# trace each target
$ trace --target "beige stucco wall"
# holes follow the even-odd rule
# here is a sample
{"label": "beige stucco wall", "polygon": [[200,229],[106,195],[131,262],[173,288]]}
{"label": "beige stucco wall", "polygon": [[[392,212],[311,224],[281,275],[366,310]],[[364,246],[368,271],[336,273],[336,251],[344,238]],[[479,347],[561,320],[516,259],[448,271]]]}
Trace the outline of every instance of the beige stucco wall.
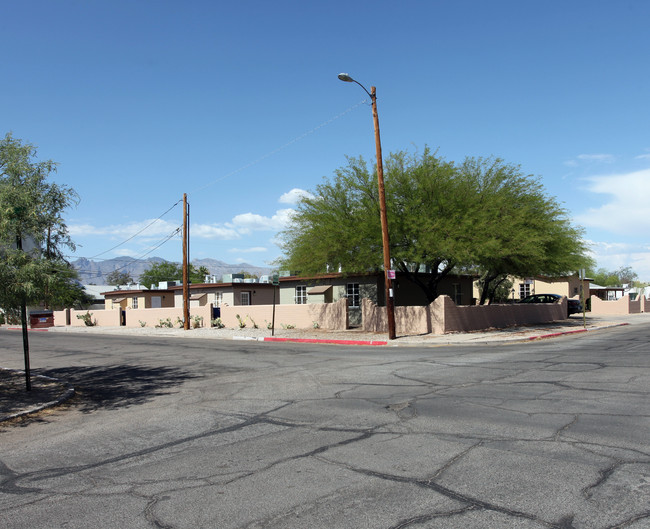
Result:
{"label": "beige stucco wall", "polygon": [[[429,334],[442,334],[450,332],[465,332],[493,328],[501,328],[516,325],[557,321],[567,318],[567,302],[564,297],[560,303],[549,304],[465,305],[457,306],[449,296],[440,296],[428,306],[395,307],[396,333],[400,335]],[[386,307],[378,307],[366,298],[362,302],[363,320],[363,330],[370,332],[387,332]]]}
{"label": "beige stucco wall", "polygon": [[[182,318],[182,307],[175,307],[171,308],[149,309],[126,309],[126,327],[139,327],[143,326],[141,322],[146,324],[145,327],[154,327],[160,324],[160,321],[170,318],[174,327],[178,327],[177,318]],[[204,306],[190,307],[190,321],[196,316],[203,317],[203,327],[209,327],[211,319],[211,305]]]}
{"label": "beige stucco wall", "polygon": [[[76,317],[79,315],[84,315],[89,312],[93,321],[96,321],[98,326],[120,326],[120,308],[113,308],[115,309],[85,310],[66,309],[70,311],[70,326],[81,327],[86,326],[83,320]],[[54,314],[54,322],[55,326],[66,326],[66,311],[56,311]]]}
{"label": "beige stucco wall", "polygon": [[650,311],[650,302],[644,298],[640,298],[636,300],[631,300],[629,295],[626,295],[619,299],[614,301],[604,301],[596,296],[591,296],[591,314],[597,315],[606,314],[616,315],[637,314],[641,312],[645,312],[646,308]]}
{"label": "beige stucco wall", "polygon": [[[290,325],[296,328],[313,328],[316,321],[321,329],[340,330],[348,328],[347,309],[347,300],[343,299],[335,303],[322,304],[276,305],[275,310],[275,326],[278,330],[284,325]],[[221,307],[221,321],[227,328],[239,328],[238,314],[248,327],[257,326],[265,329],[273,320],[273,305],[251,305],[249,306],[233,306]]]}

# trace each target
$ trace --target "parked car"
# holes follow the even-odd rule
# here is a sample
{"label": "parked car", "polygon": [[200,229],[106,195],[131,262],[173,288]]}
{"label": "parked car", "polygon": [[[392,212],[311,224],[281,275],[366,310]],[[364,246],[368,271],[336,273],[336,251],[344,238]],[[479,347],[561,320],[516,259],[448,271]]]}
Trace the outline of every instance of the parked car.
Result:
{"label": "parked car", "polygon": [[[525,297],[518,302],[521,303],[556,303],[563,297],[556,294],[536,294]],[[583,311],[582,305],[580,301],[576,299],[567,298],[568,304],[568,314],[570,315],[575,313],[579,313]]]}

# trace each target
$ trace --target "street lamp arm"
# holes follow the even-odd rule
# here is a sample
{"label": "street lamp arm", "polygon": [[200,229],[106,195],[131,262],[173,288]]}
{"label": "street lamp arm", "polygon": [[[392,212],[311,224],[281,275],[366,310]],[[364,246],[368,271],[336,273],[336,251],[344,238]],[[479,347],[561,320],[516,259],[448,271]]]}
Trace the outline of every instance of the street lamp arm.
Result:
{"label": "street lamp arm", "polygon": [[353,82],[359,85],[367,94],[370,98],[374,100],[376,96],[374,96],[366,89],[364,85],[354,79],[347,74],[345,73],[339,73],[338,77],[341,81],[348,82]]}
{"label": "street lamp arm", "polygon": [[375,136],[377,160],[377,171],[378,187],[380,206],[380,217],[382,232],[382,239],[385,285],[386,309],[388,328],[388,336],[391,340],[396,338],[395,325],[394,304],[392,284],[390,271],[391,269],[390,246],[383,173],[382,153],[378,117],[376,95],[376,87],[372,86],[370,92],[360,83],[346,73],[341,73],[337,76],[341,81],[348,82],[353,82],[359,85],[371,98]]}

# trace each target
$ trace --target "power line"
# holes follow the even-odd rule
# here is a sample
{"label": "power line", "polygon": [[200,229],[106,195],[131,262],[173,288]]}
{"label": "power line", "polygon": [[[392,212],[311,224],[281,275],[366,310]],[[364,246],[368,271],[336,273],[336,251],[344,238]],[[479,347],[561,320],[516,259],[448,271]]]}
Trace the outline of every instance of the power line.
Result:
{"label": "power line", "polygon": [[143,232],[156,222],[159,220],[181,202],[181,200],[179,200],[167,210],[157,218],[152,221],[152,222],[136,233],[127,239],[123,241],[117,245],[105,251],[88,258],[89,259],[94,259],[99,256],[109,252],[121,246],[134,238],[138,235]]}
{"label": "power line", "polygon": [[[123,270],[134,264],[136,262],[141,261],[148,255],[160,247],[171,239],[181,231],[182,227],[183,226],[179,226],[163,239],[155,246],[151,248],[146,252],[134,258],[128,262],[124,265],[114,269],[113,271],[118,271]],[[86,279],[90,279],[102,277],[105,274],[99,273],[94,273],[95,275],[91,275]],[[78,271],[78,273],[82,274],[93,274],[93,272],[84,272]]]}
{"label": "power line", "polygon": [[328,125],[347,114],[361,105],[367,103],[368,99],[364,99],[337,115],[334,116],[315,127],[305,132],[279,147],[271,151],[239,168],[234,170],[227,174],[215,179],[207,184],[192,191],[192,193],[200,191],[217,183],[252,166],[253,166],[287,148],[293,144],[316,132],[320,129]]}
{"label": "power line", "polygon": [[[344,111],[332,117],[277,148],[250,162],[192,191],[193,192],[198,192],[242,171],[257,164],[292,145],[344,116],[364,104],[368,103],[368,99],[364,99]],[[128,238],[116,245],[106,250],[85,259],[94,259],[111,251],[127,243],[146,230],[175,207],[183,201],[180,199],[162,214],[146,226]],[[162,244],[171,238],[169,236]],[[156,246],[152,251],[160,246]]]}

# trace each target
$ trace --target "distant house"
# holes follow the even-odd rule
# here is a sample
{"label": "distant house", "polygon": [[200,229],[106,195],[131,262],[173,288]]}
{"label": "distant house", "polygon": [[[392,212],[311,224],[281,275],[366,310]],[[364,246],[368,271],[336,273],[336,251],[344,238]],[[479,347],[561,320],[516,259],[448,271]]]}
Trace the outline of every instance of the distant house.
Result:
{"label": "distant house", "polygon": [[590,283],[589,288],[589,296],[596,296],[600,299],[604,301],[610,301],[622,298],[625,294],[626,288],[622,286],[611,286],[607,287],[598,285],[594,283]]}
{"label": "distant house", "polygon": [[[267,283],[249,282],[241,282],[189,284],[189,306],[205,306],[211,303],[215,308],[224,305],[234,306],[245,305],[264,305],[273,303],[273,285]],[[103,293],[106,298],[106,308],[109,309],[117,307],[137,309],[150,308],[183,307],[183,286],[174,282],[163,282],[157,288],[147,289],[141,287],[116,290]]]}
{"label": "distant house", "polygon": [[[361,324],[361,299],[366,298],[381,306],[385,304],[384,273],[349,274],[334,273],[305,277],[286,275],[279,278],[279,288],[275,288],[273,284],[250,279],[233,278],[232,282],[189,284],[189,307],[201,307],[211,304],[216,308],[224,306],[269,305],[274,303],[284,305],[314,303],[333,303],[347,297],[351,325]],[[158,288],[146,289],[142,288],[124,289],[102,292],[106,299],[106,310],[118,307],[125,309],[183,307],[183,286],[172,282],[160,284]],[[428,301],[422,289],[406,274],[398,272],[393,282],[394,299],[397,306],[427,305]],[[457,305],[472,305],[472,275],[447,275],[438,286],[438,295],[449,295]],[[415,274],[418,279],[427,281],[429,273]]]}
{"label": "distant house", "polygon": [[105,309],[113,309],[119,307],[123,309],[129,308],[133,309],[174,307],[174,296],[173,291],[166,289],[160,289],[150,290],[145,288],[140,285],[130,285],[125,288],[119,287],[119,290],[115,290],[103,292],[105,299]]}
{"label": "distant house", "polygon": [[[553,277],[542,276],[524,277],[508,276],[507,280],[512,283],[509,299],[517,301],[533,294],[556,294],[570,298],[580,296],[581,290],[581,285],[584,282],[585,296],[589,295],[588,290],[589,280],[587,279],[583,282],[579,278],[578,274],[565,276]],[[473,287],[475,297],[480,300],[480,294],[478,284],[476,280]]]}
{"label": "distant house", "polygon": [[104,293],[117,289],[118,287],[111,285],[82,285],[85,292],[91,300],[90,305],[81,307],[81,308],[92,310],[100,310],[105,308],[105,297]]}
{"label": "distant house", "polygon": [[[273,301],[273,285],[269,283],[262,283],[254,281],[242,282],[189,284],[190,306],[203,306],[211,304],[215,307],[219,307],[223,305],[233,306],[258,305],[271,305]],[[169,288],[175,297],[175,307],[183,306],[183,288],[181,284]]]}
{"label": "distant house", "polygon": [[[280,304],[331,303],[347,297],[351,325],[361,324],[361,299],[366,298],[381,306],[385,306],[384,272],[352,274],[330,273],[305,277],[286,275],[280,278]],[[405,273],[397,272],[392,284],[394,293],[395,306],[423,306],[428,304],[426,296],[421,288]],[[474,277],[467,275],[448,275],[438,285],[438,295],[449,295],[458,305],[472,305],[472,284]],[[414,275],[425,282],[431,274],[420,273]]]}

